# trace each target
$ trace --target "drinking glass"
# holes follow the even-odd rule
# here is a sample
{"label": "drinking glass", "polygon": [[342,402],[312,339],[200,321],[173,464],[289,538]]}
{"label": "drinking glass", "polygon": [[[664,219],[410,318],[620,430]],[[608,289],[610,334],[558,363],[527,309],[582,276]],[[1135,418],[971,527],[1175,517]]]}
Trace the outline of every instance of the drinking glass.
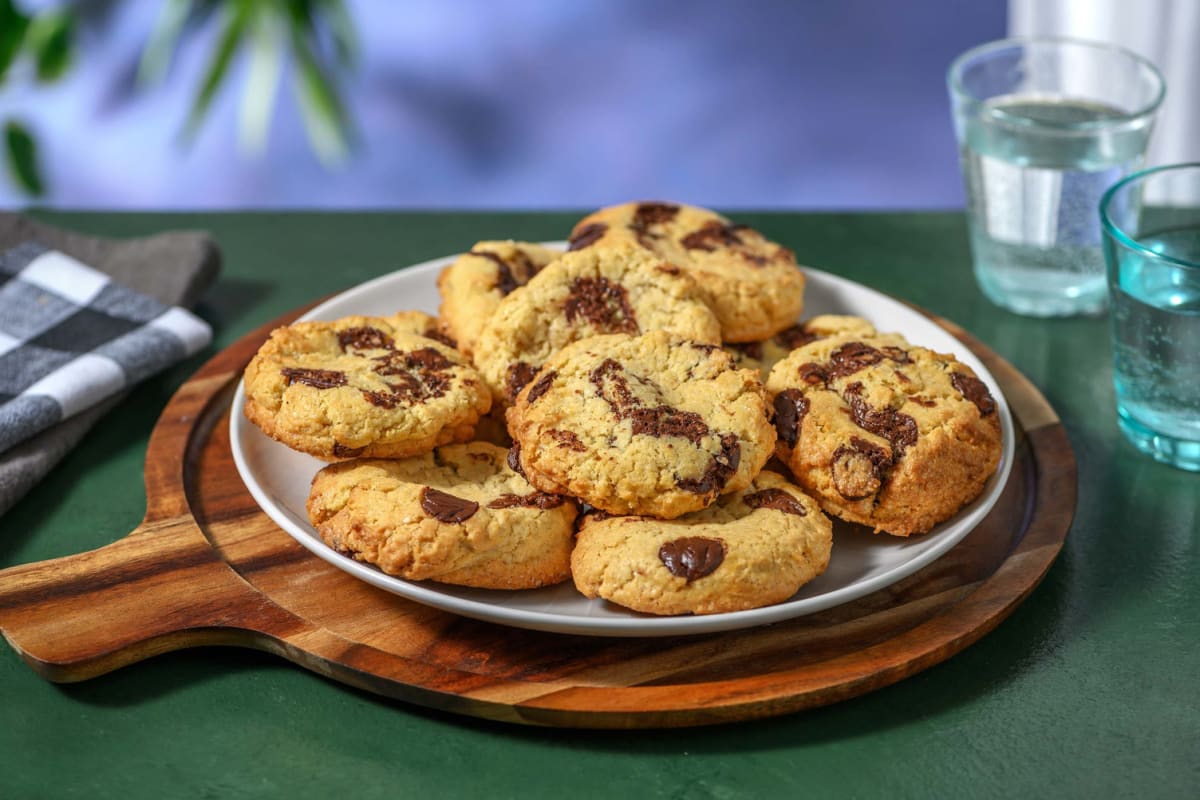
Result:
{"label": "drinking glass", "polygon": [[1106,292],[1096,208],[1105,189],[1141,167],[1155,116],[1165,91],[1164,80],[1152,64],[1124,48],[1070,39],[1012,39],[985,44],[964,53],[950,67],[948,78],[962,170],[966,182],[969,227],[975,274],[982,292],[995,304],[1020,314],[1042,317],[1095,313],[1105,309]]}
{"label": "drinking glass", "polygon": [[1129,440],[1140,450],[1167,464],[1200,472],[1200,163],[1160,167],[1136,173],[1115,184],[1102,198],[1100,210],[1111,312],[1114,376],[1119,425]]}

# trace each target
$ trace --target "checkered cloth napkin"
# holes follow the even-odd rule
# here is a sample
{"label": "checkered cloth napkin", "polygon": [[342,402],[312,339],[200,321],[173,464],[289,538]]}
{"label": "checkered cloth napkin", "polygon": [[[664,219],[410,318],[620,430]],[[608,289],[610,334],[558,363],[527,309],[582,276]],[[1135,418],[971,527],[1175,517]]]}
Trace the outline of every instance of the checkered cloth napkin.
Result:
{"label": "checkered cloth napkin", "polygon": [[212,338],[212,328],[191,313],[116,284],[108,276],[64,254],[30,241],[0,253],[0,452],[104,400],[203,348]]}

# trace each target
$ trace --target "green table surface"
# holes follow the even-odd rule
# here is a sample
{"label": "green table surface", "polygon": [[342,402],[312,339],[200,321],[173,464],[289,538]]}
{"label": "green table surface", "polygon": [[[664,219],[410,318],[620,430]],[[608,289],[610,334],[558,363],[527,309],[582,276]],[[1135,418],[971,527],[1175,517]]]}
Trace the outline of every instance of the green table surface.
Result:
{"label": "green table surface", "polygon": [[[696,798],[771,797],[1195,797],[1200,789],[1200,475],[1168,469],[1137,453],[1117,432],[1106,319],[1032,320],[991,307],[973,284],[963,215],[948,213],[735,214],[793,249],[802,262],[878,288],[960,323],[1028,376],[1061,415],[1079,463],[1079,497],[1075,520],[1062,553],[1039,588],[994,632],[952,659],[889,688],[826,708],[763,721],[685,730],[615,732],[528,728],[461,717],[394,702],[332,682],[271,655],[230,648],[188,650],[157,657],[80,684],[54,685],[42,680],[6,646],[0,645],[0,797],[481,797],[602,796]],[[144,384],[0,522],[0,568],[80,552],[115,541],[137,526],[145,510],[142,462],[151,428],[173,391],[212,354],[285,311],[408,264],[465,250],[477,239],[563,239],[579,213],[243,213],[135,214],[38,212],[44,221],[87,233],[123,237],[188,227],[212,231],[224,255],[223,272],[197,309],[217,332],[209,350]]]}

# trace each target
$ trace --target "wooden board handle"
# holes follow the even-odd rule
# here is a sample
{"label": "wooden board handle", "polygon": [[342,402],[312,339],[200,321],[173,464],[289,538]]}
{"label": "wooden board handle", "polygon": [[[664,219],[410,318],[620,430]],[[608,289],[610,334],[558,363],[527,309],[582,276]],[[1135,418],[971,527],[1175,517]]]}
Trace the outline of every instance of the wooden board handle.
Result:
{"label": "wooden board handle", "polygon": [[42,676],[56,682],[81,681],[160,653],[191,646],[227,644],[274,649],[280,637],[306,624],[269,600],[226,564],[188,517],[143,524],[130,535],[98,550],[39,563],[19,566],[0,572],[0,631],[19,654]]}

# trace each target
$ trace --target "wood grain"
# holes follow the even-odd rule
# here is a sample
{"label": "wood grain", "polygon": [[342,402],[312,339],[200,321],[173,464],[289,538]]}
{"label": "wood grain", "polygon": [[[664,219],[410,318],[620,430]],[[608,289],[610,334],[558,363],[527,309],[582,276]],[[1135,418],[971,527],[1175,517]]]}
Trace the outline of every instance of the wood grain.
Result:
{"label": "wood grain", "polygon": [[267,650],[335,680],[394,698],[458,713],[527,724],[612,728],[689,726],[765,717],[836,702],[894,683],[950,657],[992,630],[1037,586],[1063,545],[1075,509],[1075,461],[1066,435],[1051,407],[1020,373],[969,335],[944,320],[937,321],[971,348],[997,377],[1014,412],[1018,441],[1012,476],[993,512],[954,549],[915,575],[853,603],[784,623],[728,633],[660,639],[597,638],[521,630],[459,617],[377,590],[312,556],[271,522],[248,495],[231,461],[227,412],[242,369],[272,328],[296,318],[303,308],[253,332],[210,361],[172,398],[153,432],[146,459],[147,517],[125,539],[88,553],[0,571],[0,632],[32,667],[51,681],[80,681],[166,651],[212,643]]}

